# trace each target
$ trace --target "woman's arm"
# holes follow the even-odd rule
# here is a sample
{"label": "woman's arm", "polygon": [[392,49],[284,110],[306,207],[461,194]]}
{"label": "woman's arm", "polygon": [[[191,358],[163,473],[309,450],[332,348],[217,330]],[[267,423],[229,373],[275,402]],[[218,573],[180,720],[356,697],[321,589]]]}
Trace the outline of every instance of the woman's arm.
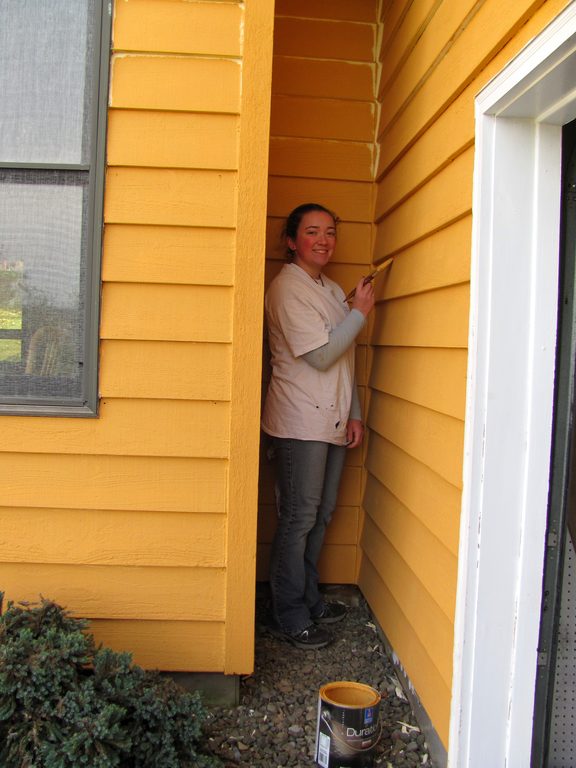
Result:
{"label": "woman's arm", "polygon": [[302,355],[302,359],[319,371],[326,371],[334,364],[351,345],[364,325],[365,321],[365,316],[358,309],[352,309],[345,319],[329,333],[329,341],[325,344]]}

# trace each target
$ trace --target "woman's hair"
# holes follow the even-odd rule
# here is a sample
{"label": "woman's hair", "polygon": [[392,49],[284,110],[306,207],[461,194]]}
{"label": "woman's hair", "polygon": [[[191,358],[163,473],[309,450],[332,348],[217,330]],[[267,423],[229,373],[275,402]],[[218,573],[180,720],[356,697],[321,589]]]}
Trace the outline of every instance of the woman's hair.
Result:
{"label": "woman's hair", "polygon": [[[299,226],[304,215],[310,212],[317,211],[326,213],[332,217],[335,225],[339,222],[337,215],[321,204],[313,203],[307,203],[299,206],[292,210],[286,219],[282,235],[285,241],[289,238],[295,241]],[[287,250],[288,258],[293,258],[295,252],[287,246]]]}

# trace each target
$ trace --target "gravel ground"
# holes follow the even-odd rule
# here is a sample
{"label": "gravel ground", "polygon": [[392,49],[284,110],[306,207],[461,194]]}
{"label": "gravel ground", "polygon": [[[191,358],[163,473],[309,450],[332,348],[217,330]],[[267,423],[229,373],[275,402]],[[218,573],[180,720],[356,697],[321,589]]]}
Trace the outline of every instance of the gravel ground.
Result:
{"label": "gravel ground", "polygon": [[368,607],[358,592],[354,593],[351,606],[345,620],[331,627],[335,639],[332,644],[321,650],[301,650],[273,637],[266,631],[267,595],[260,590],[257,603],[255,672],[241,681],[239,706],[231,708],[212,707],[205,727],[207,749],[221,759],[225,767],[275,768],[314,765],[319,687],[329,682],[343,680],[362,682],[372,686],[381,693],[380,715],[383,726],[380,740],[373,750],[373,766],[385,768],[411,768],[422,765],[434,768],[424,737],[418,728],[410,706],[397,679],[392,663],[385,652]]}

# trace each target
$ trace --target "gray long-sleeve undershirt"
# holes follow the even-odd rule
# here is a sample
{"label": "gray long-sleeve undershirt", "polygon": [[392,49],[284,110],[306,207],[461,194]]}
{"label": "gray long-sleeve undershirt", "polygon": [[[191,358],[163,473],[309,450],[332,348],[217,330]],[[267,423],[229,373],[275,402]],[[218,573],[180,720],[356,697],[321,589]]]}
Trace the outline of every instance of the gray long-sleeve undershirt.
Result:
{"label": "gray long-sleeve undershirt", "polygon": [[[319,371],[326,371],[333,365],[350,346],[364,325],[366,316],[354,307],[344,320],[329,333],[329,339],[327,343],[302,355],[303,360]],[[352,400],[349,419],[361,419],[361,409],[355,380],[352,390]]]}

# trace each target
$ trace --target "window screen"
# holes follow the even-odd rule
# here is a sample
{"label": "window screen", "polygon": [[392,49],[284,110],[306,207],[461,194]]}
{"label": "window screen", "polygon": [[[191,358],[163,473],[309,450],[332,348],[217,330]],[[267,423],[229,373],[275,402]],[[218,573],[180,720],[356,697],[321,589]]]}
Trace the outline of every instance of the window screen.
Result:
{"label": "window screen", "polygon": [[97,319],[104,135],[108,53],[109,21],[99,0],[2,0],[0,7],[0,215],[0,412],[91,415],[96,406]]}

